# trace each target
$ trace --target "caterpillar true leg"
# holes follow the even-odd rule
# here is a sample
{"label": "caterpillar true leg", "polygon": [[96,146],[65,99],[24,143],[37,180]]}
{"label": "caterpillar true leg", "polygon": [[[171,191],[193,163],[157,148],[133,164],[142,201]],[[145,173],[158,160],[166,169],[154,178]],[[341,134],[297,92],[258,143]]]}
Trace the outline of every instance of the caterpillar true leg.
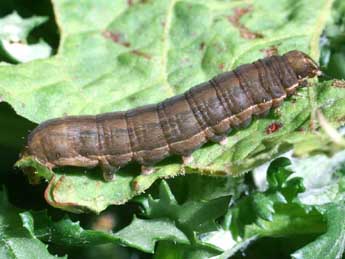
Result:
{"label": "caterpillar true leg", "polygon": [[141,173],[144,175],[149,175],[153,173],[154,172],[154,168],[152,166],[148,166],[142,165],[141,168]]}
{"label": "caterpillar true leg", "polygon": [[185,155],[187,156],[182,156],[182,159],[184,164],[188,164],[192,162],[193,160],[193,159],[192,155]]}
{"label": "caterpillar true leg", "polygon": [[103,157],[99,159],[99,163],[102,170],[103,177],[105,181],[111,181],[115,179],[115,175],[116,171],[118,171],[119,168],[117,167],[111,166],[105,157]]}
{"label": "caterpillar true leg", "polygon": [[228,138],[226,136],[218,142],[220,143],[218,144],[222,145],[226,145],[228,142]]}

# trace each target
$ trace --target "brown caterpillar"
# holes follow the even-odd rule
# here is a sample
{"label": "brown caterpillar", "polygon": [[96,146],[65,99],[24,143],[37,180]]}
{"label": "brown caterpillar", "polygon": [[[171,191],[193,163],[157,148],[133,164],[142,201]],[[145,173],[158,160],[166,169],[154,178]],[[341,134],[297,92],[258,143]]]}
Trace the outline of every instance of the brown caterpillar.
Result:
{"label": "brown caterpillar", "polygon": [[249,124],[253,115],[266,115],[271,108],[279,106],[286,97],[294,93],[299,85],[308,78],[321,74],[318,65],[308,56],[302,52],[295,50],[280,56],[276,55],[259,60],[251,64],[242,65],[232,71],[223,73],[206,82],[193,87],[183,94],[167,99],[159,103],[145,106],[125,111],[101,114],[94,116],[73,116],[49,120],[41,124],[29,135],[23,156],[31,155],[43,164],[51,169],[57,166],[67,166],[90,167],[101,166],[105,180],[111,180],[117,170],[132,161],[137,161],[142,165],[144,174],[152,171],[152,165],[172,154],[182,155],[184,159],[188,158],[192,152],[208,141],[222,142],[233,128],[244,127]]}

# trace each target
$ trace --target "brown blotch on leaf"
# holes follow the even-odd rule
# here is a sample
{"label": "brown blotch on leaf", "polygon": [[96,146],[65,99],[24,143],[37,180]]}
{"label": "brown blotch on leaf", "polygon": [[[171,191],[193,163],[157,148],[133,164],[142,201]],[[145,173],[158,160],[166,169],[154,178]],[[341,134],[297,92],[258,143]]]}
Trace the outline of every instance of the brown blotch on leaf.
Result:
{"label": "brown blotch on leaf", "polygon": [[345,88],[345,80],[333,80],[332,84],[330,84],[334,87],[339,88]]}
{"label": "brown blotch on leaf", "polygon": [[139,0],[135,1],[131,0],[127,0],[127,5],[130,6],[134,5],[135,4],[145,4],[149,2],[149,0]]}
{"label": "brown blotch on leaf", "polygon": [[274,122],[270,124],[266,129],[266,134],[271,134],[277,131],[284,126],[283,125],[283,124],[279,122]]}
{"label": "brown blotch on leaf", "polygon": [[267,48],[259,50],[264,53],[265,57],[270,57],[276,55],[280,54],[279,53],[278,48],[274,45],[270,46]]}
{"label": "brown blotch on leaf", "polygon": [[149,54],[142,52],[138,50],[133,50],[130,52],[134,54],[134,55],[142,57],[148,60],[150,60],[152,58]]}
{"label": "brown blotch on leaf", "polygon": [[101,34],[106,38],[112,40],[112,41],[121,45],[125,47],[130,47],[130,43],[125,41],[124,42],[123,35],[120,33],[116,33],[109,31],[105,31]]}
{"label": "brown blotch on leaf", "polygon": [[228,20],[232,25],[238,29],[239,29],[241,37],[247,39],[252,39],[263,38],[263,35],[259,33],[255,32],[253,32],[248,28],[242,24],[241,24],[240,20],[242,17],[243,16],[253,11],[253,9],[250,5],[249,7],[243,8],[235,8],[234,11],[233,15],[229,16],[228,15]]}
{"label": "brown blotch on leaf", "polygon": [[223,70],[225,66],[224,67],[224,63],[220,63],[218,66],[219,69],[222,70]]}
{"label": "brown blotch on leaf", "polygon": [[201,49],[199,50],[204,50],[205,46],[205,42],[201,42],[199,48]]}

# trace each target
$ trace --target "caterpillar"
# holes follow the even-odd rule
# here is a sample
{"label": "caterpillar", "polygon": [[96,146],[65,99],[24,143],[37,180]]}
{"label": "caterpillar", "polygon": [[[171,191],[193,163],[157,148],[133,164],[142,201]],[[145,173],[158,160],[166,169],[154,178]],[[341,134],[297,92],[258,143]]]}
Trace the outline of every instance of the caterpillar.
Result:
{"label": "caterpillar", "polygon": [[286,97],[294,93],[298,87],[307,79],[321,74],[319,67],[309,56],[302,52],[293,50],[281,56],[275,55],[261,59],[250,64],[241,65],[234,70],[217,75],[210,80],[193,87],[184,93],[167,99],[157,104],[152,104],[128,110],[101,114],[93,116],[89,115],[81,116],[67,116],[46,121],[37,126],[29,135],[22,156],[31,156],[50,169],[62,166],[93,167],[101,166],[104,180],[109,181],[113,179],[116,171],[130,162],[135,161],[142,165],[142,173],[151,173],[153,165],[170,155],[181,155],[185,161],[190,157],[191,153],[209,141],[223,143],[228,133],[235,128],[246,127],[250,122],[253,115],[262,116],[266,115],[270,109],[279,106]]}

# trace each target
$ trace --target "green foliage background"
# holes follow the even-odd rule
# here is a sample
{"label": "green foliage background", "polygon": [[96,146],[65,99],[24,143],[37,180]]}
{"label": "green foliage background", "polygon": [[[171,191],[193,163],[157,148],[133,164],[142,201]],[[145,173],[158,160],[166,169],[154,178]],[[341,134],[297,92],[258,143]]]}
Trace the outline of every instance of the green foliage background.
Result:
{"label": "green foliage background", "polygon": [[[49,258],[55,256],[73,258],[196,258],[343,258],[345,234],[344,207],[345,159],[343,133],[345,106],[345,89],[341,81],[333,82],[331,78],[345,79],[344,60],[344,22],[345,6],[342,1],[320,0],[277,1],[269,0],[247,1],[214,0],[210,1],[181,0],[115,1],[34,1],[5,0],[0,3],[0,152],[1,182],[3,186],[0,197],[0,258]],[[28,133],[40,122],[57,116],[89,114],[126,109],[149,103],[154,103],[179,93],[222,72],[263,57],[266,51],[274,46],[281,53],[294,49],[302,50],[320,62],[322,69],[330,78],[322,82],[310,81],[310,87],[302,89],[266,118],[253,121],[249,127],[230,134],[227,145],[209,144],[193,153],[193,162],[183,166],[179,158],[169,158],[156,166],[154,175],[140,176],[138,165],[130,165],[119,172],[116,181],[105,183],[98,169],[85,171],[77,168],[63,168],[50,171],[29,157],[17,162],[18,166],[30,165],[36,168],[37,175],[44,179],[39,185],[32,185],[18,168],[13,168]],[[263,36],[252,39],[245,38],[236,24],[232,23],[233,16],[241,7],[250,11],[241,17],[240,25]],[[280,122],[284,127],[272,134],[266,134],[266,128],[273,122]]]}

